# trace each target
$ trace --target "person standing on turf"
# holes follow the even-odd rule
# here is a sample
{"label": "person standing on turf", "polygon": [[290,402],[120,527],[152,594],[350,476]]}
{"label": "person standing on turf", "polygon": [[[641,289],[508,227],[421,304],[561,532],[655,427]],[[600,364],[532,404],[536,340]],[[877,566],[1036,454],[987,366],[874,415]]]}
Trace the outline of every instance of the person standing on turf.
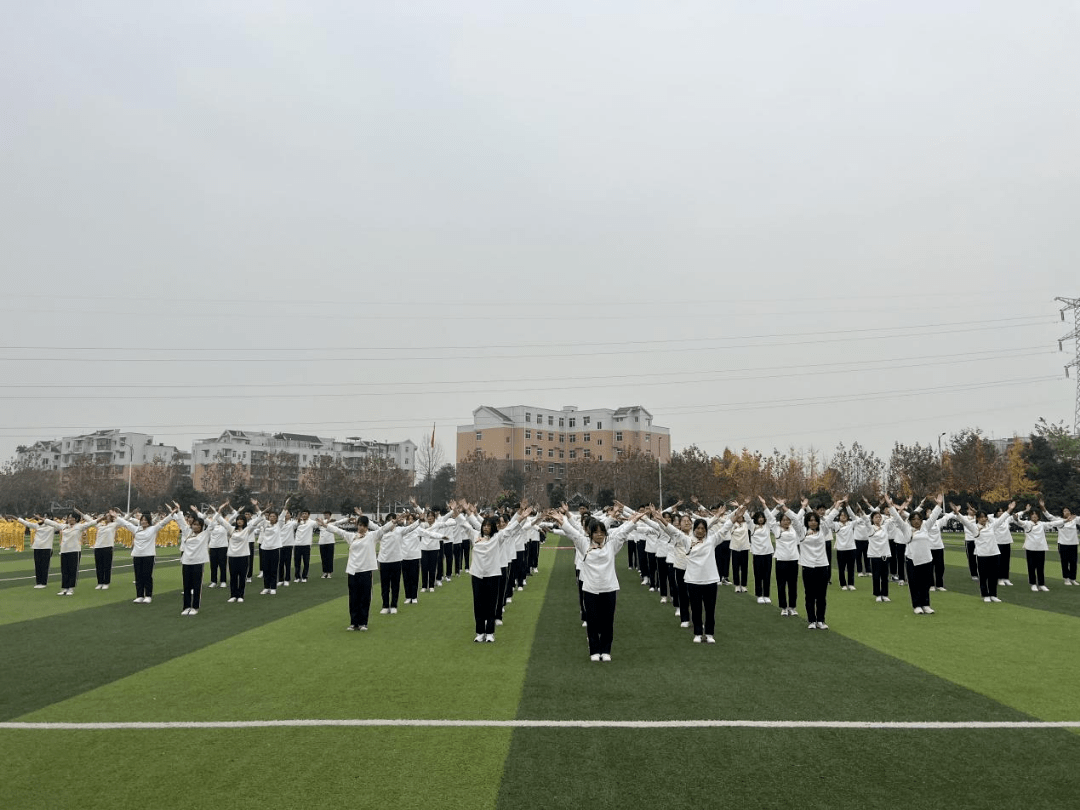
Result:
{"label": "person standing on turf", "polygon": [[1077,517],[1067,508],[1062,509],[1062,517],[1055,517],[1046,508],[1045,502],[1040,499],[1040,507],[1044,516],[1049,522],[1050,527],[1059,529],[1057,543],[1064,586],[1078,586],[1077,578],[1078,533],[1077,524]]}
{"label": "person standing on turf", "polygon": [[349,598],[350,625],[346,629],[350,631],[367,631],[372,593],[372,572],[378,568],[375,547],[385,533],[396,525],[393,515],[388,522],[374,531],[369,531],[369,519],[358,507],[354,510],[357,514],[355,531],[348,531],[336,524],[323,520],[319,521],[320,531],[325,530],[349,544],[349,551],[346,569]]}
{"label": "person standing on turf", "polygon": [[36,523],[17,516],[13,519],[29,530],[31,535],[35,572],[35,589],[42,589],[47,587],[55,534],[58,529],[62,529],[62,525],[47,516],[34,515]]}
{"label": "person standing on turf", "polygon": [[523,515],[529,514],[524,506],[513,517],[503,530],[499,530],[499,519],[492,514],[484,518],[478,529],[468,520],[463,525],[463,531],[470,536],[471,544],[471,555],[470,577],[472,585],[475,634],[474,642],[494,643],[497,617],[505,591],[503,568],[506,558],[506,544],[513,548],[515,531]]}
{"label": "person standing on turf", "polygon": [[317,524],[311,518],[309,510],[302,510],[299,514],[299,520],[296,525],[294,535],[295,539],[294,552],[294,574],[296,581],[306,583],[308,579],[313,534]]}
{"label": "person standing on turf", "polygon": [[132,602],[147,604],[151,603],[153,594],[153,574],[156,557],[156,541],[158,533],[171,521],[175,520],[181,525],[183,518],[177,516],[176,511],[169,511],[156,523],[151,522],[151,515],[141,512],[138,525],[118,515],[115,521],[122,527],[128,529],[133,535],[131,554],[135,577],[136,597]]}
{"label": "person standing on turf", "polygon": [[[323,514],[322,520],[317,522],[320,526],[318,543],[320,555],[321,572],[321,578],[327,579],[331,578],[334,570],[335,534],[328,529],[324,527],[332,522],[332,513],[328,511]],[[346,519],[342,518],[339,524]]]}
{"label": "person standing on turf", "polygon": [[[825,619],[830,566],[825,546],[826,539],[821,527],[822,517],[815,511],[809,509],[809,501],[802,499],[801,507],[805,515],[804,520],[794,524],[799,537],[799,561],[802,572],[804,595],[807,611],[808,629],[828,629]],[[831,514],[824,517],[828,520],[832,519]]]}
{"label": "person standing on turf", "polygon": [[930,591],[933,559],[930,549],[930,538],[925,523],[934,521],[940,516],[943,497],[939,496],[934,509],[925,522],[920,511],[912,510],[906,522],[887,494],[886,497],[891,516],[897,521],[906,546],[906,560],[909,590],[914,614],[927,615],[935,612],[930,605]]}
{"label": "person standing on turf", "polygon": [[227,603],[243,603],[245,595],[247,576],[250,565],[251,550],[249,542],[257,527],[257,523],[249,524],[246,515],[236,514],[234,526],[229,525],[220,511],[213,516],[217,522],[225,528],[228,534],[228,544],[227,557],[229,577],[230,596]]}
{"label": "person standing on turf", "polygon": [[1046,536],[1046,530],[1049,525],[1049,521],[1044,521],[1037,510],[1027,505],[1024,511],[1025,516],[1016,520],[1025,532],[1024,547],[1028,571],[1029,583],[1032,591],[1050,591],[1045,582],[1045,558],[1048,547]]}
{"label": "person standing on turf", "polygon": [[83,533],[96,523],[96,519],[76,510],[68,516],[66,523],[61,530],[60,554],[62,585],[59,596],[73,596],[78,577],[78,568],[81,555]]}
{"label": "person standing on turf", "polygon": [[192,519],[190,532],[183,534],[180,546],[181,557],[183,599],[183,608],[180,615],[196,616],[201,606],[201,593],[204,568],[210,559],[208,544],[211,536],[203,518],[197,516]]}
{"label": "person standing on turf", "polygon": [[980,593],[984,602],[1000,602],[997,590],[1000,581],[998,569],[998,560],[1000,553],[996,539],[995,527],[998,523],[1011,521],[1011,513],[1015,505],[1013,501],[1001,515],[990,520],[985,512],[978,511],[974,521],[962,513],[957,505],[952,505],[953,514],[963,524],[975,541],[975,552],[979,579]]}
{"label": "person standing on turf", "polygon": [[111,510],[98,519],[93,546],[97,584],[94,589],[105,590],[110,588],[116,531],[118,526],[115,520],[115,513]]}

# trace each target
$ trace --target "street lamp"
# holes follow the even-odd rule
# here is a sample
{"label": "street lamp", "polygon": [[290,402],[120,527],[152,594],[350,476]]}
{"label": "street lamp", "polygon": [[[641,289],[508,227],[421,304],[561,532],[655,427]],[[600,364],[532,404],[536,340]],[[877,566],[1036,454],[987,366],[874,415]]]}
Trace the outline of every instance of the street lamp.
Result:
{"label": "street lamp", "polygon": [[130,515],[131,511],[132,472],[134,445],[128,445],[129,455],[128,483],[127,490],[127,503],[126,514]]}
{"label": "street lamp", "polygon": [[942,449],[941,440],[948,432],[941,432],[938,437],[937,440],[939,452],[939,461],[942,457]]}

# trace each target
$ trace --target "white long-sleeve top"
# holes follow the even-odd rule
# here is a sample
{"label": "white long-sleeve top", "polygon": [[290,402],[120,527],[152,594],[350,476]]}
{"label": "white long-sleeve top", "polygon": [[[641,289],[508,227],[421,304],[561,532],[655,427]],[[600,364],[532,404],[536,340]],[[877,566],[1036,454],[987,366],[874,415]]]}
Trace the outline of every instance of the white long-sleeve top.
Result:
{"label": "white long-sleeve top", "polygon": [[788,508],[785,512],[792,524],[785,530],[777,528],[775,559],[779,561],[799,561],[799,534],[795,528],[795,524],[803,521],[803,510],[796,514]]}
{"label": "white long-sleeve top", "polygon": [[[749,528],[745,520],[741,521],[725,521],[725,528],[720,531],[722,535],[728,535],[730,540],[730,549],[732,552],[739,551],[750,551]],[[730,522],[730,527],[726,526]]]}
{"label": "white long-sleeve top", "polygon": [[93,519],[89,519],[72,525],[64,524],[61,530],[60,553],[68,553],[81,551],[82,546],[82,535],[88,528],[97,522]]}
{"label": "white long-sleeve top", "polygon": [[443,541],[448,540],[448,536],[446,528],[447,516],[443,516],[428,524],[422,524],[417,531],[420,537],[420,543],[421,551],[438,551]]}
{"label": "white long-sleeve top", "polygon": [[793,525],[799,537],[799,561],[801,567],[810,568],[827,567],[829,563],[825,545],[825,535],[821,530],[810,532],[807,528],[804,521],[795,521]]}
{"label": "white long-sleeve top", "polygon": [[861,542],[868,541],[869,532],[868,531],[869,519],[860,519],[861,516],[857,515],[850,507],[846,507],[849,516],[854,526],[853,532],[855,542]]}
{"label": "white long-sleeve top", "polygon": [[229,534],[225,526],[220,523],[215,519],[206,515],[199,511],[195,511],[196,516],[200,518],[209,532],[208,548],[227,548],[229,544]]}
{"label": "white long-sleeve top", "polygon": [[311,546],[314,532],[317,526],[317,522],[309,517],[306,521],[297,521],[294,537],[296,546]]}
{"label": "white long-sleeve top", "polygon": [[[718,583],[720,579],[716,563],[715,548],[723,532],[712,530],[719,520],[720,516],[714,516],[707,521],[707,530],[705,538],[699,540],[696,536],[687,534],[671,524],[663,524],[662,528],[672,540],[675,545],[681,547],[687,558],[687,565],[684,580],[690,584],[701,585]],[[730,520],[723,520],[724,524],[730,523]]]}
{"label": "white long-sleeve top", "polygon": [[110,548],[115,546],[115,537],[118,526],[115,522],[102,523],[98,522],[93,548],[95,549],[104,548]]}
{"label": "white long-sleeve top", "polygon": [[868,558],[870,557],[882,559],[891,558],[891,549],[889,543],[888,530],[883,520],[881,525],[875,526],[870,517],[861,517],[857,519],[866,524],[868,546],[867,551]]}
{"label": "white long-sleeve top", "polygon": [[391,563],[400,562],[404,559],[403,554],[403,535],[405,527],[397,524],[383,534],[379,544],[377,559],[377,563]]}
{"label": "white long-sleeve top", "polygon": [[29,521],[19,517],[17,521],[30,530],[32,539],[32,549],[37,550],[52,549],[53,547],[56,530],[62,529],[62,524],[50,519],[46,518],[40,524]]}
{"label": "white long-sleeve top", "polygon": [[204,564],[209,562],[209,552],[210,530],[205,529],[200,533],[190,532],[182,539],[180,544],[182,565]]}
{"label": "white long-sleeve top", "polygon": [[421,557],[421,542],[423,538],[420,533],[422,522],[417,520],[404,527],[402,533],[402,539],[401,544],[403,560],[419,560]]}
{"label": "white long-sleeve top", "polygon": [[851,551],[855,550],[855,524],[850,518],[847,522],[837,520],[832,523],[832,528],[835,534],[835,549],[838,551]]}
{"label": "white long-sleeve top", "polygon": [[979,525],[977,521],[963,514],[957,514],[956,516],[969,532],[974,539],[975,547],[975,555],[981,557],[996,556],[1000,554],[996,537],[995,528],[997,524],[1003,521],[1007,524],[1012,515],[1006,514],[996,518],[988,518],[986,525]]}
{"label": "white long-sleeve top", "polygon": [[778,532],[772,511],[765,509],[764,514],[766,522],[760,525],[754,524],[749,536],[751,555],[768,555],[774,553],[773,540],[774,529]]}
{"label": "white long-sleeve top", "polygon": [[296,545],[296,531],[298,519],[291,519],[283,521],[279,516],[279,524],[281,527],[281,547],[291,547]]}
{"label": "white long-sleeve top", "polygon": [[1017,520],[1018,524],[1022,527],[1025,533],[1025,538],[1023,547],[1025,550],[1042,551],[1048,551],[1048,545],[1045,532],[1047,524],[1043,521],[1030,521],[1022,518]]}
{"label": "white long-sleeve top", "polygon": [[1013,541],[1011,529],[1011,522],[1012,518],[1010,516],[1010,520],[1000,522],[995,525],[994,530],[996,543],[1000,546],[1011,546]]}
{"label": "white long-sleeve top", "polygon": [[930,538],[927,527],[928,523],[936,521],[941,511],[941,506],[937,505],[926,520],[922,523],[919,529],[913,529],[908,521],[903,521],[894,507],[890,507],[890,513],[898,523],[898,527],[905,539],[907,545],[905,557],[912,560],[914,565],[921,565],[931,562],[933,558],[930,546]]}
{"label": "white long-sleeve top", "polygon": [[173,513],[165,516],[156,523],[153,523],[144,529],[123,517],[117,517],[116,523],[125,528],[133,534],[133,542],[131,552],[132,557],[156,556],[156,538],[161,529],[175,518],[182,529],[185,524],[182,517],[177,518],[178,513]]}
{"label": "white long-sleeve top", "polygon": [[590,538],[567,520],[562,526],[567,535],[581,552],[582,560],[580,572],[583,591],[594,594],[618,591],[620,587],[616,573],[616,555],[634,528],[632,523],[626,522],[609,532],[603,546],[594,546]]}
{"label": "white long-sleeve top", "polygon": [[1048,512],[1043,513],[1050,522],[1050,526],[1058,528],[1058,537],[1057,542],[1059,546],[1064,545],[1078,545],[1077,515],[1066,520],[1062,517],[1055,517]]}
{"label": "white long-sleeve top", "polygon": [[273,550],[282,548],[285,532],[287,531],[284,523],[279,517],[276,523],[270,524],[269,520],[264,517],[258,524],[257,530],[260,547],[265,550]]}
{"label": "white long-sleeve top", "polygon": [[472,558],[470,566],[470,575],[475,578],[485,578],[499,576],[505,564],[506,545],[513,549],[513,537],[519,521],[516,513],[505,527],[490,537],[483,537],[478,528],[468,521],[461,523],[462,533],[472,541]]}
{"label": "white long-sleeve top", "polygon": [[215,523],[221,526],[226,530],[228,537],[228,546],[227,557],[239,557],[250,556],[249,543],[263,518],[259,516],[253,516],[252,521],[241,530],[237,530],[231,525],[219,514],[215,514]]}
{"label": "white long-sleeve top", "polygon": [[332,523],[327,525],[322,529],[344,540],[349,544],[349,553],[346,568],[346,574],[354,574],[376,570],[378,566],[375,549],[376,544],[384,535],[393,524],[388,522],[377,529],[368,531],[361,536],[358,532],[348,531]]}

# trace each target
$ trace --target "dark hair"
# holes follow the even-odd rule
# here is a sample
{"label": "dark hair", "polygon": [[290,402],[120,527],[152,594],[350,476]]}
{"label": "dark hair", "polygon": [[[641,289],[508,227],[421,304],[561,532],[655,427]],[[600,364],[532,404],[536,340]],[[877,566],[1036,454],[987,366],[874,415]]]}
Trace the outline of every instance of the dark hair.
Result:
{"label": "dark hair", "polygon": [[234,520],[234,527],[239,528],[239,524],[242,522],[245,529],[247,528],[248,521],[245,515],[237,515]]}
{"label": "dark hair", "polygon": [[194,524],[198,524],[200,528],[199,531],[204,531],[206,527],[205,523],[203,519],[196,516],[192,521],[193,527],[194,529]]}
{"label": "dark hair", "polygon": [[763,524],[767,522],[764,512],[759,510],[752,515],[752,522],[757,525],[760,519]]}
{"label": "dark hair", "polygon": [[361,515],[357,517],[357,526],[360,527],[360,526],[367,527],[369,526],[369,518],[365,515]]}
{"label": "dark hair", "polygon": [[498,525],[498,518],[495,516],[489,516],[484,518],[481,527],[480,534],[483,538],[484,535],[484,528],[485,526],[489,527],[489,534],[485,536],[494,537],[499,530]]}
{"label": "dark hair", "polygon": [[817,530],[820,530],[820,520],[818,515],[813,510],[805,516],[804,521],[806,528],[810,528],[811,521],[813,521],[816,525]]}
{"label": "dark hair", "polygon": [[708,524],[706,520],[702,518],[698,518],[694,520],[693,525],[695,531],[699,525],[707,529],[708,528]]}

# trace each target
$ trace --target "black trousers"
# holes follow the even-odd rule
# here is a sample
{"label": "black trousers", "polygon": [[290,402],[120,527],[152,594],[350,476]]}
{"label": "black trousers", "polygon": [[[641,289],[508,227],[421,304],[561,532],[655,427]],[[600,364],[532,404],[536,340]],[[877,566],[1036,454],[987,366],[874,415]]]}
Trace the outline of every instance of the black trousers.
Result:
{"label": "black trousers", "polygon": [[903,553],[898,553],[896,541],[890,538],[889,543],[890,551],[891,555],[888,560],[890,575],[897,577],[902,579],[905,575],[903,568]]}
{"label": "black trousers", "polygon": [[293,546],[293,571],[296,575],[296,579],[306,579],[311,570],[311,546]]}
{"label": "black trousers", "polygon": [[677,605],[680,611],[680,622],[690,622],[690,607],[688,590],[688,586],[685,580],[685,569],[683,569],[672,566],[674,572],[678,599]]}
{"label": "black trousers", "polygon": [[514,559],[511,562],[511,579],[510,586],[511,590],[515,587],[524,587],[526,576],[526,558],[524,548],[520,551],[516,551]]}
{"label": "black trousers", "polygon": [[278,583],[279,559],[281,555],[281,549],[262,549],[260,546],[260,560],[262,568],[263,580],[264,589],[276,590]]}
{"label": "black trousers", "polygon": [[334,570],[334,566],[335,544],[319,544],[321,567],[323,574],[332,574]]}
{"label": "black trousers", "polygon": [[646,575],[649,580],[649,584],[651,588],[656,588],[658,584],[657,581],[657,558],[655,553],[646,551]]}
{"label": "black trousers", "polygon": [[680,605],[680,597],[676,572],[679,571],[669,557],[667,569],[667,576],[668,594],[670,595],[672,604],[677,607]]}
{"label": "black trousers", "polygon": [[733,585],[745,587],[747,582],[748,564],[749,550],[736,550],[730,552],[733,577]]}
{"label": "black trousers", "polygon": [[350,626],[367,626],[372,596],[372,571],[364,571],[347,575],[349,600]]}
{"label": "black trousers", "polygon": [[889,596],[890,558],[877,557],[873,557],[869,559],[871,570],[873,593],[875,597],[880,596],[885,597]]}
{"label": "black trousers", "polygon": [[449,578],[453,572],[454,544],[447,541],[447,543],[442,543],[442,557],[440,561],[441,569],[442,573],[440,578]]}
{"label": "black trousers", "polygon": [[1010,579],[1011,559],[1012,543],[1005,544],[998,544],[999,555],[998,564],[998,575],[999,579],[1007,580]]}
{"label": "black trousers", "polygon": [[803,567],[802,573],[808,622],[824,622],[826,613],[828,582],[830,571],[828,565],[819,567]]}
{"label": "black trousers", "polygon": [[1026,559],[1028,572],[1029,584],[1041,586],[1045,585],[1045,551],[1025,550]]}
{"label": "black trousers", "polygon": [[905,561],[908,573],[908,585],[913,607],[930,607],[930,594],[929,590],[933,575],[932,571],[933,561],[916,565],[909,559]]}
{"label": "black trousers", "polygon": [[[539,540],[528,541],[527,547],[528,557],[528,566],[530,570],[538,570],[539,554],[541,543]],[[627,543],[628,546],[635,545],[631,543]]]}
{"label": "black trousers", "polygon": [[509,570],[506,565],[500,569],[496,606],[496,619],[502,620],[505,603],[507,596],[507,588],[509,580]]}
{"label": "black trousers", "polygon": [[462,571],[463,556],[464,554],[463,543],[454,543],[452,548],[454,567],[454,573],[460,575]]}
{"label": "black trousers", "polygon": [[404,593],[406,599],[416,599],[419,591],[420,559],[404,559],[402,562],[402,578]]}
{"label": "black trousers", "polygon": [[60,556],[61,578],[62,582],[61,587],[65,589],[73,589],[77,583],[79,562],[82,552],[76,551],[71,552],[61,552]]}
{"label": "black trousers", "polygon": [[156,557],[152,556],[134,556],[132,559],[133,564],[137,596],[141,598],[152,597],[153,593],[153,571]]}
{"label": "black trousers", "polygon": [[833,541],[827,539],[825,543],[826,555],[830,572],[830,580],[833,563]]}
{"label": "black trousers", "polygon": [[98,585],[111,584],[112,565],[114,549],[111,545],[110,547],[96,548],[94,550],[96,576]]}
{"label": "black trousers", "polygon": [[597,654],[610,654],[612,645],[614,618],[618,591],[609,591],[601,593],[584,592],[584,599],[589,649],[590,655]]}
{"label": "black trousers", "polygon": [[945,559],[944,548],[939,549],[931,549],[932,560],[933,564],[933,586],[937,588],[944,588]]}
{"label": "black trousers", "polygon": [[243,598],[245,594],[246,576],[250,563],[250,555],[237,557],[228,557],[230,597],[235,598]]}
{"label": "black trousers", "polygon": [[421,569],[421,587],[427,589],[433,589],[435,586],[437,563],[440,553],[439,549],[421,550],[420,571]]}
{"label": "black trousers", "polygon": [[[248,568],[246,574],[246,579],[251,579],[254,574],[255,550],[255,542],[253,541],[248,544],[249,549],[248,562]],[[261,563],[261,552],[260,554],[260,565]]]}
{"label": "black trousers", "polygon": [[776,576],[779,604],[781,608],[797,608],[797,597],[798,569],[799,565],[797,560],[776,560]]}
{"label": "black trousers", "polygon": [[719,542],[714,548],[714,553],[717,565],[719,576],[724,580],[729,580],[731,556],[730,540]]}
{"label": "black trousers", "polygon": [[1077,568],[1078,546],[1074,545],[1062,544],[1059,541],[1058,549],[1061,565],[1063,579],[1075,580],[1077,575]]}
{"label": "black trousers", "polygon": [[402,563],[398,562],[379,562],[379,566],[381,595],[383,608],[397,608],[399,597]]}
{"label": "black trousers", "polygon": [[983,597],[997,596],[998,581],[999,577],[998,572],[998,555],[993,555],[989,556],[976,556],[979,580],[980,594]]}
{"label": "black trousers", "polygon": [[773,554],[753,554],[753,563],[755,579],[755,595],[758,597],[770,597],[770,592],[772,573]]}
{"label": "black trousers", "polygon": [[715,635],[715,609],[718,587],[717,583],[707,584],[701,584],[687,583],[688,593],[688,600],[690,604],[691,620],[693,624],[694,635]]}
{"label": "black trousers", "polygon": [[645,549],[646,545],[645,540],[638,540],[635,544],[637,548],[636,553],[636,559],[637,565],[640,575],[643,579],[648,576],[646,552]]}
{"label": "black trousers", "polygon": [[182,564],[183,604],[184,609],[192,608],[198,610],[201,604],[201,595],[204,564],[200,563],[193,564]]}
{"label": "black trousers", "polygon": [[584,600],[583,593],[583,584],[580,573],[580,570],[576,570],[576,579],[579,602],[579,612],[581,621],[586,621]]}
{"label": "black trousers", "polygon": [[33,552],[35,571],[35,584],[42,585],[47,585],[50,565],[53,549],[49,548],[47,549],[34,549]]}
{"label": "black trousers", "polygon": [[494,634],[496,615],[500,600],[500,576],[480,577],[472,576],[473,608],[476,634]]}
{"label": "black trousers", "polygon": [[291,573],[293,552],[294,546],[281,546],[278,558],[278,581],[282,583],[291,581]]}
{"label": "black trousers", "polygon": [[870,573],[870,567],[868,555],[869,540],[855,540],[856,550],[856,569],[859,574]]}
{"label": "black trousers", "polygon": [[841,586],[850,585],[854,584],[857,550],[853,549],[849,550],[842,550],[838,549],[836,553],[838,572],[839,570],[839,582]]}
{"label": "black trousers", "polygon": [[638,543],[635,541],[631,540],[626,543],[628,558],[628,566],[632,569],[637,567],[637,551]]}
{"label": "black trousers", "polygon": [[460,545],[462,555],[463,569],[467,571],[471,568],[471,557],[472,541],[467,537],[465,537]]}
{"label": "black trousers", "polygon": [[662,597],[668,596],[668,561],[666,557],[656,556],[656,581],[652,583],[658,590]]}
{"label": "black trousers", "polygon": [[975,557],[975,541],[965,541],[965,550],[970,574],[973,578],[977,578],[978,574],[977,563]]}
{"label": "black trousers", "polygon": [[208,549],[210,564],[210,579],[212,583],[216,583],[221,582],[223,585],[226,581],[226,575],[228,546],[224,547],[217,547]]}

